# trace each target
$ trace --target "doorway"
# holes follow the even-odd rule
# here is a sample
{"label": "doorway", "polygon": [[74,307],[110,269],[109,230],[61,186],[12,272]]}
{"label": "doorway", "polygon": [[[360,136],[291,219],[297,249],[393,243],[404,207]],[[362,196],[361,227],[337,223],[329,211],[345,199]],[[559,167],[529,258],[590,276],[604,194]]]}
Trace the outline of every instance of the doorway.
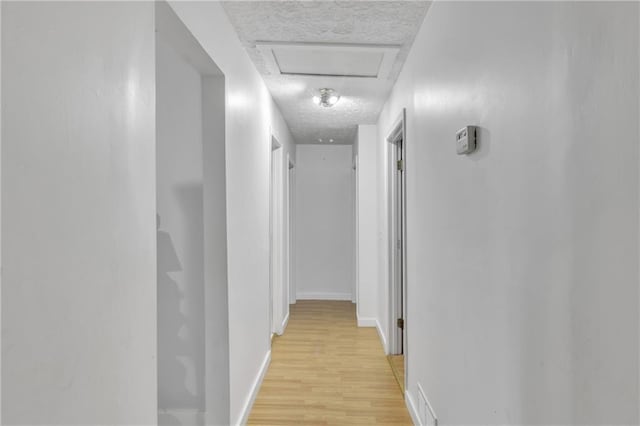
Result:
{"label": "doorway", "polygon": [[288,303],[288,296],[285,301],[285,290],[283,260],[283,250],[284,246],[283,229],[283,149],[281,143],[271,134],[270,187],[270,325],[271,336],[283,334],[286,323],[286,318]]}
{"label": "doorway", "polygon": [[289,292],[289,304],[296,304],[296,287],[294,278],[295,276],[295,250],[293,250],[295,238],[295,226],[294,228],[295,219],[295,165],[292,159],[287,154],[288,162],[287,197],[287,217],[285,223],[288,230],[288,240],[287,254],[286,258],[288,259],[288,278],[287,280]]}
{"label": "doorway", "polygon": [[225,122],[225,76],[166,2],[155,2],[156,122],[157,318],[157,401],[159,425],[184,424],[198,425],[213,424],[229,424],[229,357],[227,349],[229,344],[226,217]]}
{"label": "doorway", "polygon": [[406,158],[405,147],[406,143],[405,122],[405,110],[403,110],[393,127],[387,138],[388,160],[388,196],[389,262],[389,317],[390,321],[389,328],[390,332],[389,361],[403,393],[405,384],[406,370],[406,283],[406,226],[405,213],[406,197],[405,178]]}

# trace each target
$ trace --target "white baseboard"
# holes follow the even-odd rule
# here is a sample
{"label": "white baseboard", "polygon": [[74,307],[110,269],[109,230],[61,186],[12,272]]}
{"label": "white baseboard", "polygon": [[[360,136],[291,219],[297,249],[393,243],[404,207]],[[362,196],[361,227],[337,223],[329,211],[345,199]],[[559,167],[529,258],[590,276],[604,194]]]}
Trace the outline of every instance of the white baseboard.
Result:
{"label": "white baseboard", "polygon": [[179,424],[188,425],[193,425],[204,424],[205,412],[194,409],[158,409],[158,426]]}
{"label": "white baseboard", "polygon": [[288,324],[290,314],[288,312],[282,323],[278,334],[280,335],[284,334],[285,331]]}
{"label": "white baseboard", "polygon": [[384,350],[385,354],[389,354],[388,346],[386,337],[378,320],[376,319],[375,321],[375,325]]}
{"label": "white baseboard", "polygon": [[357,316],[357,326],[360,327],[376,327],[377,322],[375,318],[371,318],[361,317]]}
{"label": "white baseboard", "polygon": [[352,297],[350,293],[345,293],[323,292],[304,292],[300,293],[297,293],[297,300],[328,300],[347,301],[351,301]]}
{"label": "white baseboard", "polygon": [[419,414],[409,391],[405,391],[405,403],[415,426],[423,426],[420,419]]}
{"label": "white baseboard", "polygon": [[255,380],[241,412],[238,420],[237,425],[244,425],[247,423],[251,410],[259,392],[261,385],[266,374],[267,373],[271,358],[271,351],[269,350],[266,354],[257,376]]}

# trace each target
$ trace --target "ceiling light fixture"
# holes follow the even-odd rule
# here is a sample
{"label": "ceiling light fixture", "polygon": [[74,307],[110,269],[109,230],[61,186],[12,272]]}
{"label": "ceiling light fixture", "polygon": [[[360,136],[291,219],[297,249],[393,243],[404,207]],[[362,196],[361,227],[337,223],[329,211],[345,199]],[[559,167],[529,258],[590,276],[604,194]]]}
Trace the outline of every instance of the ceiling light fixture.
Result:
{"label": "ceiling light fixture", "polygon": [[313,102],[317,105],[324,107],[332,107],[339,101],[340,97],[333,89],[329,88],[323,88],[319,90],[319,95],[313,96]]}

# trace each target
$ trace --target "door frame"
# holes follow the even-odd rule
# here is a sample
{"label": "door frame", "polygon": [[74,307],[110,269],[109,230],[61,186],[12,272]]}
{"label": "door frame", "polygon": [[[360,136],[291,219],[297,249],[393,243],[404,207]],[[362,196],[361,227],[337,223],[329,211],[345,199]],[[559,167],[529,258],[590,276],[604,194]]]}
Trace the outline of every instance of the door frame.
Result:
{"label": "door frame", "polygon": [[296,293],[295,272],[295,255],[296,253],[294,248],[295,240],[295,162],[291,159],[289,154],[287,154],[287,162],[288,166],[287,177],[287,207],[288,214],[287,221],[285,222],[288,227],[288,250],[287,254],[288,264],[288,290],[289,304],[295,304],[297,299]]}
{"label": "door frame", "polygon": [[283,172],[282,168],[283,162],[283,146],[270,131],[270,158],[269,210],[269,296],[270,300],[269,307],[269,318],[271,338],[276,333],[280,335],[283,331],[284,306],[282,302],[284,289],[283,276],[283,240],[282,236],[283,220]]}
{"label": "door frame", "polygon": [[[394,123],[386,138],[387,160],[387,180],[388,186],[387,197],[388,219],[388,278],[389,286],[388,291],[389,311],[389,355],[407,354],[407,326],[406,303],[407,299],[406,258],[406,172],[407,165],[406,148],[406,108],[401,113]],[[405,327],[401,330],[397,325],[397,318],[403,318]],[[397,162],[400,158],[402,162],[402,170],[398,169]],[[405,357],[405,378],[406,374],[406,355]],[[399,207],[400,214],[396,213]]]}
{"label": "door frame", "polygon": [[353,160],[352,168],[353,172],[353,213],[354,235],[353,248],[354,246],[354,273],[352,295],[352,302],[357,304],[359,299],[359,280],[360,282],[359,273],[360,262],[359,251],[359,199],[359,181],[358,154],[355,154]]}

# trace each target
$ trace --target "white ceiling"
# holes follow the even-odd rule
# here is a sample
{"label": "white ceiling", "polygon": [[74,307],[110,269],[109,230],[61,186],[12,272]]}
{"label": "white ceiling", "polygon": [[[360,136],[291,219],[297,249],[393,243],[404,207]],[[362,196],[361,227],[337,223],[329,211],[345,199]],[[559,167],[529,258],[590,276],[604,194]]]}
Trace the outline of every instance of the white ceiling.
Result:
{"label": "white ceiling", "polygon": [[[332,138],[336,144],[350,144],[355,140],[357,124],[374,124],[400,71],[430,3],[426,1],[225,1],[223,5],[250,57],[263,77],[290,128],[297,143],[319,143],[320,137],[325,144]],[[319,88],[334,88],[341,96],[339,103],[330,109],[314,105],[312,98]],[[301,75],[310,74],[340,74],[336,76]]]}

